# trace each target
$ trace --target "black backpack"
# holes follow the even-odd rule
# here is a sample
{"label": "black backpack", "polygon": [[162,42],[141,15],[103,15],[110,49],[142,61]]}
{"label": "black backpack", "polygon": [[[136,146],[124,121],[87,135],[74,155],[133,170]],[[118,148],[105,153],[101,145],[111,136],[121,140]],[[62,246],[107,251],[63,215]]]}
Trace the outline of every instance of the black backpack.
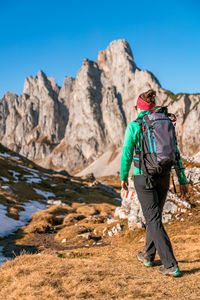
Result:
{"label": "black backpack", "polygon": [[154,177],[163,176],[169,174],[172,166],[174,165],[177,160],[177,154],[175,145],[176,141],[176,136],[173,122],[177,121],[175,115],[168,113],[167,107],[155,107],[149,111],[149,114],[144,115],[143,119],[136,120],[140,125],[140,140],[141,152],[137,145],[136,147],[136,154],[133,159],[134,161],[134,165],[143,171],[143,173],[146,178],[146,188],[152,188],[154,181]]}

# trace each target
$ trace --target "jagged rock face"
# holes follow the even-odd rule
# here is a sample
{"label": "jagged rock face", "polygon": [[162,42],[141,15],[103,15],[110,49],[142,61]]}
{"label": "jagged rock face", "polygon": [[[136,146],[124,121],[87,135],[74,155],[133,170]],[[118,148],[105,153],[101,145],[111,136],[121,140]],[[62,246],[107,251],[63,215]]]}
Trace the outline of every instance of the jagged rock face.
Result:
{"label": "jagged rock face", "polygon": [[24,88],[24,92],[22,96],[17,96],[11,93],[6,93],[1,102],[1,114],[2,114],[0,135],[2,143],[12,149],[17,151],[31,159],[42,159],[46,157],[61,140],[64,136],[67,122],[67,107],[61,102],[58,99],[59,88],[52,79],[49,80],[44,73],[40,71],[37,77],[28,77],[25,81]]}
{"label": "jagged rock face", "polygon": [[176,134],[177,132],[177,139],[181,150],[185,155],[192,156],[200,151],[199,135],[200,129],[200,95],[193,95],[181,94],[175,97],[170,95],[164,103],[169,106],[169,110],[176,115],[177,119],[176,126],[177,124]]}
{"label": "jagged rock face", "polygon": [[70,103],[71,95],[73,91],[75,80],[74,78],[68,76],[66,77],[65,77],[63,86],[61,88],[59,92],[58,98],[60,101],[64,103],[64,105],[68,108],[68,112],[70,108]]}
{"label": "jagged rock face", "polygon": [[177,124],[178,140],[185,155],[192,155],[199,151],[199,141],[200,95],[184,95],[176,96],[161,88],[157,79],[149,71],[141,71],[135,64],[129,44],[124,40],[117,40],[112,42],[106,50],[99,53],[97,61],[93,62],[85,59],[76,79],[66,76],[62,88],[58,87],[53,78],[48,78],[41,70],[36,77],[28,77],[25,81],[23,94],[19,96],[7,92],[0,102],[0,137],[3,144],[44,166],[59,169],[66,169],[70,172],[75,172],[82,169],[95,160],[109,149],[119,149],[123,143],[125,129],[128,123],[136,118],[137,113],[134,107],[138,95],[150,88],[155,89],[158,97],[157,104],[169,104],[169,110],[177,114],[178,118]]}
{"label": "jagged rock face", "polygon": [[137,98],[139,94],[149,89],[149,88],[153,88],[158,92],[160,85],[156,78],[150,72],[146,71],[142,71],[137,68],[133,57],[131,49],[127,41],[121,39],[119,40],[113,41],[105,51],[100,51],[98,57],[97,62],[99,66],[102,71],[102,83],[104,87],[109,87],[114,86],[116,90],[116,94],[121,108],[122,114],[125,120],[125,125],[131,121],[136,119],[137,113],[134,107]]}

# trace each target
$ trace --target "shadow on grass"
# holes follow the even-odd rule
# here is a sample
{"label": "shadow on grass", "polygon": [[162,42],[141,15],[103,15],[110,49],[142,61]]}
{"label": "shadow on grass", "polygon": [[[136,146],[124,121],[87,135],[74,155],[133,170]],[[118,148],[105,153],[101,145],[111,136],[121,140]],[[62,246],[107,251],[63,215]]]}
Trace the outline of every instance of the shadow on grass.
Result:
{"label": "shadow on grass", "polygon": [[188,274],[194,274],[200,272],[200,268],[195,268],[191,270],[181,270],[181,274],[182,276]]}
{"label": "shadow on grass", "polygon": [[[200,272],[200,267],[196,268],[194,268],[190,270],[181,270],[181,274],[183,275],[188,274],[194,274]],[[196,263],[200,262],[200,259],[195,259],[197,260],[180,260],[179,263]]]}
{"label": "shadow on grass", "polygon": [[3,255],[8,259],[12,259],[16,257],[21,255],[22,254],[35,254],[41,252],[37,249],[38,248],[34,246],[22,245],[8,245],[10,246],[6,246],[3,251]]}
{"label": "shadow on grass", "polygon": [[21,237],[23,236],[22,231],[22,229],[18,229],[15,233],[11,234],[6,237],[0,239],[0,246],[3,247],[2,253],[5,258],[9,259],[9,260],[26,253],[27,254],[35,254],[40,252],[38,249],[37,245],[17,245],[16,243],[16,239]]}
{"label": "shadow on grass", "polygon": [[183,263],[193,263],[200,262],[200,259],[196,259],[196,260],[191,261],[193,260],[190,261],[188,260],[181,260],[178,262]]}
{"label": "shadow on grass", "polygon": [[162,265],[161,261],[159,260],[155,260],[153,263],[153,267],[157,267]]}
{"label": "shadow on grass", "polygon": [[[181,277],[187,274],[194,274],[200,272],[200,267],[196,268],[194,268],[190,270],[182,270],[181,268],[181,274],[178,276],[176,277]],[[200,262],[200,259],[197,259],[192,261],[186,260],[181,260],[177,262],[181,263],[196,263]],[[162,265],[162,264],[160,260],[155,260],[153,266],[153,267],[157,267]]]}

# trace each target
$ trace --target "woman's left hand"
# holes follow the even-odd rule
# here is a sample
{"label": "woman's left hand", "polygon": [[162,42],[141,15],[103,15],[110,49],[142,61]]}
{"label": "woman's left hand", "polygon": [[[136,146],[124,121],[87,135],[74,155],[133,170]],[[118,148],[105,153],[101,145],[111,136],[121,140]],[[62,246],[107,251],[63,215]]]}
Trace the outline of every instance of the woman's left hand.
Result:
{"label": "woman's left hand", "polygon": [[121,188],[125,190],[128,190],[128,180],[124,180],[126,181],[121,181]]}
{"label": "woman's left hand", "polygon": [[181,184],[180,187],[180,191],[182,196],[185,196],[188,192],[188,184]]}

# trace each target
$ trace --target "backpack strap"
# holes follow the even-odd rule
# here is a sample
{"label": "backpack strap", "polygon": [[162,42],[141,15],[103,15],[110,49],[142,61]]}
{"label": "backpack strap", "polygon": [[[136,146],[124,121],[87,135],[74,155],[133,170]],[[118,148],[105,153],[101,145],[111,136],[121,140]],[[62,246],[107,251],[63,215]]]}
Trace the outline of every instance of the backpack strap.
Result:
{"label": "backpack strap", "polygon": [[[135,154],[133,158],[134,164],[138,169],[139,167],[140,173],[141,175],[142,165],[142,153],[139,148],[137,144],[136,143],[135,150]],[[137,119],[139,120],[135,120],[135,122],[139,123],[140,127],[139,134],[139,143],[141,146],[142,148],[142,140],[143,136],[142,131],[142,121],[143,123],[142,119]]]}
{"label": "backpack strap", "polygon": [[[135,158],[138,159],[133,161],[136,162],[136,166],[140,169],[140,172],[143,171],[143,174],[145,178],[146,187],[147,189],[151,189],[154,187],[153,180],[153,179],[148,173],[144,159],[144,154],[145,152],[143,140],[143,120],[141,119],[135,120],[140,124],[139,139],[139,143],[141,147],[141,152],[139,149],[138,145],[136,145],[136,153]],[[138,164],[137,162],[138,160]],[[141,172],[140,174],[142,174]]]}

